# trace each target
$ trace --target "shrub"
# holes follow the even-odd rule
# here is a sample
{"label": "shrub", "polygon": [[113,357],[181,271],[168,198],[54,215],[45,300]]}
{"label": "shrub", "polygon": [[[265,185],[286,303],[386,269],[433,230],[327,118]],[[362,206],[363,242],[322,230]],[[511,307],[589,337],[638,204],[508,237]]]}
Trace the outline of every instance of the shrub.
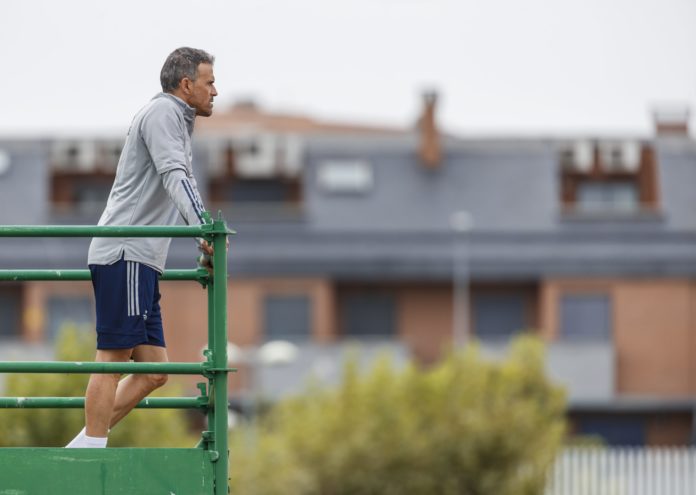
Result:
{"label": "shrub", "polygon": [[231,440],[231,472],[233,493],[256,495],[287,493],[312,495],[409,494],[530,495],[542,493],[547,471],[563,439],[565,401],[563,391],[550,384],[545,375],[542,344],[529,337],[522,337],[513,343],[509,356],[503,363],[491,363],[482,359],[476,347],[452,354],[427,372],[411,366],[398,372],[385,357],[366,375],[361,375],[353,360],[345,365],[344,381],[338,389],[331,390],[314,387],[301,396],[281,402],[255,426],[234,430]]}

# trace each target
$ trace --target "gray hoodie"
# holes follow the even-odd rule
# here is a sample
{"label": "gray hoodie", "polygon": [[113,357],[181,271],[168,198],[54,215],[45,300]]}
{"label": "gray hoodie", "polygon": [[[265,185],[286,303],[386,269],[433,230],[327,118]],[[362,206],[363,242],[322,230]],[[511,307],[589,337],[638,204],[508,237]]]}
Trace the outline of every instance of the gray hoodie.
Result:
{"label": "gray hoodie", "polygon": [[[179,214],[187,224],[201,224],[204,209],[193,173],[191,137],[195,118],[195,110],[176,96],[166,93],[158,93],[134,118],[118,163],[115,179],[104,211],[98,225],[175,225]],[[88,264],[111,264],[122,259],[144,263],[163,273],[170,242],[170,238],[93,238],[89,249]]]}

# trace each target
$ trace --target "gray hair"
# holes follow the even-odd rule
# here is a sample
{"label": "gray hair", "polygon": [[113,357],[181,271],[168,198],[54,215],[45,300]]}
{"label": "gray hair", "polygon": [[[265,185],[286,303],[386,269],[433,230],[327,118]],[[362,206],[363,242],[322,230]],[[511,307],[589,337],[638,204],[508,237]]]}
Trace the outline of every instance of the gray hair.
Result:
{"label": "gray hair", "polygon": [[214,64],[214,57],[205,51],[188,47],[182,47],[173,51],[167,58],[161,70],[160,76],[160,80],[163,92],[172,92],[178,87],[181,80],[185,78],[195,81],[198,75],[198,67],[200,63]]}

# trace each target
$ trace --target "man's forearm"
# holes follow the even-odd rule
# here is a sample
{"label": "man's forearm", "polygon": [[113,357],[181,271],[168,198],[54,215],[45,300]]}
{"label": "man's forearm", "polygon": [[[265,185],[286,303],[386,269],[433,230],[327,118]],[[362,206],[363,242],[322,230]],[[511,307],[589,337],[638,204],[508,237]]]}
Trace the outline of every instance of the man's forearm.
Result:
{"label": "man's forearm", "polygon": [[195,225],[204,223],[203,213],[205,210],[197,188],[195,182],[190,179],[184,170],[180,169],[175,169],[162,174],[163,185],[186,223],[190,225]]}

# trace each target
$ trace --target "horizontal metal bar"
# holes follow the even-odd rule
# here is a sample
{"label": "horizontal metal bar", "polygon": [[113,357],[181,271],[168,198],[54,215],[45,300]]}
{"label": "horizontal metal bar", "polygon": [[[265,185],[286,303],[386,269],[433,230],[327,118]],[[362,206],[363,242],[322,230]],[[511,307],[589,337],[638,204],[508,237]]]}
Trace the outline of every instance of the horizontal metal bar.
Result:
{"label": "horizontal metal bar", "polygon": [[[77,409],[84,408],[85,397],[0,397],[0,409],[12,409],[16,408],[37,409]],[[155,398],[146,398],[136,405],[137,408],[156,409],[205,409],[208,405],[207,399],[200,397],[171,397],[161,398],[157,397]]]}
{"label": "horizontal metal bar", "polygon": [[169,374],[203,375],[207,373],[207,363],[203,362],[198,363],[146,362],[63,362],[59,361],[49,362],[27,361],[0,362],[0,373],[73,373],[77,374],[84,373],[131,373],[140,374],[144,373]]}
{"label": "horizontal metal bar", "polygon": [[165,270],[164,274],[162,275],[161,280],[167,281],[182,280],[195,280],[208,279],[210,276],[207,270],[203,268],[197,269],[181,269]]}
{"label": "horizontal metal bar", "polygon": [[213,228],[213,224],[205,224],[196,226],[104,226],[82,225],[69,226],[61,225],[28,226],[24,225],[0,226],[0,237],[200,237],[210,234]]}
{"label": "horizontal metal bar", "polygon": [[[24,270],[19,269],[15,270],[0,270],[0,281],[46,281],[53,280],[76,281],[91,280],[91,276],[89,270],[85,269],[76,269],[60,270],[50,269],[44,270],[38,269]],[[201,280],[210,278],[208,272],[204,269],[182,269],[178,270],[166,270],[160,280]]]}

